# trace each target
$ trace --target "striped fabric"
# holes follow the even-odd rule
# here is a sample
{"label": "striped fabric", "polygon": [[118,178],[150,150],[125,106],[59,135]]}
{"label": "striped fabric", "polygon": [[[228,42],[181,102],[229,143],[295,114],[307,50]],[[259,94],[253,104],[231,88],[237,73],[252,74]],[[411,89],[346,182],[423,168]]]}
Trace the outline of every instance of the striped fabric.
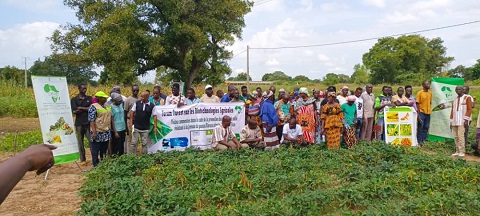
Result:
{"label": "striped fabric", "polygon": [[270,133],[268,133],[265,129],[264,132],[264,140],[267,147],[270,147],[279,145],[279,142],[278,137],[276,131],[276,127],[273,127]]}
{"label": "striped fabric", "polygon": [[453,100],[453,105],[451,113],[450,120],[452,124],[452,126],[463,126],[465,120],[471,121],[471,117],[472,105],[471,97],[466,95],[462,95],[461,97],[458,97]]}

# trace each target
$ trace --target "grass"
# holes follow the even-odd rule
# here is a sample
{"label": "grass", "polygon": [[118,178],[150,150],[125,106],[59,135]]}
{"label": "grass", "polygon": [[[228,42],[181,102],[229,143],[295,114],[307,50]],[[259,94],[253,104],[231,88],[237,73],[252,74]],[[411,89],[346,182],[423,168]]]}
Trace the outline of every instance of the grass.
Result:
{"label": "grass", "polygon": [[[19,133],[17,139],[17,150],[16,148],[17,153],[22,151],[32,145],[43,143],[43,140],[42,135],[40,130],[33,130],[35,131],[23,132]],[[15,150],[14,145],[15,137],[15,133],[7,133],[5,136],[0,138],[0,152],[14,152]]]}
{"label": "grass", "polygon": [[[79,193],[83,201],[79,214],[86,215],[294,215],[476,215],[480,197],[480,166],[476,163],[468,163],[463,160],[452,159],[444,154],[427,154],[418,149],[397,147],[375,142],[373,143],[361,143],[354,148],[335,151],[326,150],[324,145],[317,145],[302,149],[282,148],[275,151],[242,150],[221,152],[189,150],[185,152],[173,152],[139,156],[125,155],[117,159],[108,159],[94,170],[90,171]],[[432,145],[434,151],[438,148],[442,151],[443,147]]]}

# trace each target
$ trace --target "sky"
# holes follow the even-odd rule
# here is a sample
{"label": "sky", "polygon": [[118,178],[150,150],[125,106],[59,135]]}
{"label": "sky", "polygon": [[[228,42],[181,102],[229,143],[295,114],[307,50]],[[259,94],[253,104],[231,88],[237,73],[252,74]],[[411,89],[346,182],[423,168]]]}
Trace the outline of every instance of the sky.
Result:
{"label": "sky", "polygon": [[[380,37],[452,25],[480,20],[480,1],[473,0],[338,0],[256,0],[256,4],[245,18],[246,23],[241,41],[239,38],[229,49],[236,55],[229,63],[233,71],[232,76],[246,71],[247,63],[246,46],[250,45],[250,73],[253,80],[261,80],[263,74],[280,70],[291,76],[304,75],[312,79],[321,79],[328,73],[352,75],[354,64],[362,63],[362,56],[375,44],[376,40],[338,45],[289,49],[264,50],[256,48],[295,46],[331,43]],[[0,68],[9,65],[24,68],[24,57],[27,57],[27,67],[31,66],[35,60],[51,54],[50,43],[47,39],[59,26],[68,23],[78,23],[74,11],[63,5],[62,0],[0,0]],[[427,38],[441,37],[447,49],[447,55],[456,58],[449,68],[459,65],[472,66],[480,57],[478,46],[480,39],[480,22],[469,25],[422,33]],[[153,81],[154,74],[151,74],[141,79],[145,81]]]}

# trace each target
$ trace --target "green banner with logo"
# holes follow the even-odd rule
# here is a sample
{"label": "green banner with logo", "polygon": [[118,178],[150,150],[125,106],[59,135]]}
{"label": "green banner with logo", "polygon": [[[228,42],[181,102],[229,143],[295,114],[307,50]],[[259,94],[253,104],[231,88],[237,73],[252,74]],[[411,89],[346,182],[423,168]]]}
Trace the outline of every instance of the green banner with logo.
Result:
{"label": "green banner with logo", "polygon": [[431,83],[432,99],[432,113],[430,117],[429,140],[432,141],[443,141],[447,139],[453,139],[453,135],[449,127],[450,123],[450,117],[451,109],[453,101],[457,96],[455,92],[456,86],[464,86],[464,78],[433,78]]}
{"label": "green banner with logo", "polygon": [[53,153],[56,165],[64,163],[73,162],[79,159],[79,155],[77,141],[75,133],[67,82],[66,77],[56,77],[32,76],[32,82],[42,132],[43,142],[47,144],[56,145],[57,149],[53,150]]}

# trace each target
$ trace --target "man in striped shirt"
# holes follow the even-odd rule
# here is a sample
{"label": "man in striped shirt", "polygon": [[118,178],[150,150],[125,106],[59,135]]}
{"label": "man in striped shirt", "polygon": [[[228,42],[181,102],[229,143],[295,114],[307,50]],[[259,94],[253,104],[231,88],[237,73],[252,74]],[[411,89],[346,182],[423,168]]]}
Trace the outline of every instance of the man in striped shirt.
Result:
{"label": "man in striped shirt", "polygon": [[238,149],[241,148],[247,148],[250,146],[247,144],[241,144],[236,137],[230,126],[231,124],[231,117],[226,115],[222,117],[222,122],[220,125],[216,126],[213,132],[212,139],[212,148],[216,150]]}
{"label": "man in striped shirt", "polygon": [[451,156],[458,157],[465,157],[465,138],[464,136],[465,130],[469,125],[469,121],[471,120],[472,106],[472,102],[471,97],[464,94],[462,86],[457,86],[455,90],[458,96],[458,97],[454,99],[450,117],[450,127],[453,131],[456,148],[456,152]]}

